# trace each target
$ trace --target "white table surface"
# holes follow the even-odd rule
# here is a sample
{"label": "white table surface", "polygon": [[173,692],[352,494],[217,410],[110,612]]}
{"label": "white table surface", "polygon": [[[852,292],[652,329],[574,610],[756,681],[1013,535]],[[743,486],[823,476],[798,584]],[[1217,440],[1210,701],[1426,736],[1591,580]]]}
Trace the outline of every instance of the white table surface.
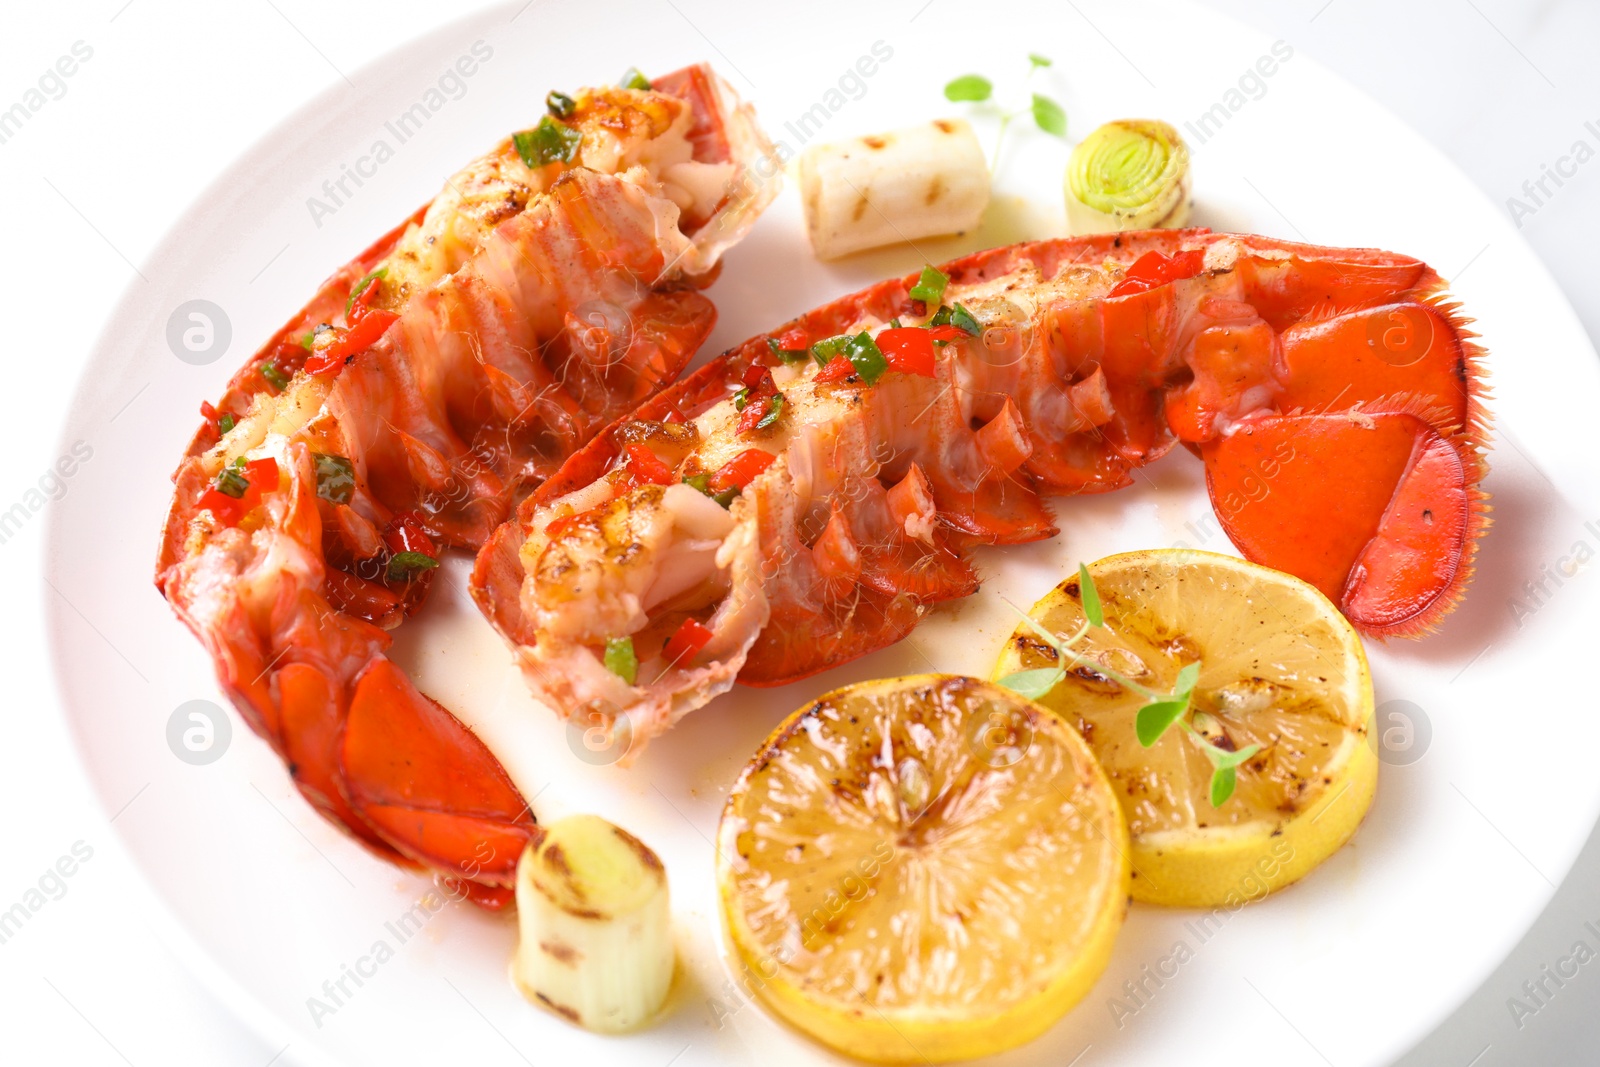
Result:
{"label": "white table surface", "polygon": [[[307,0],[99,0],[95,2],[9,5],[0,47],[0,109],[7,108],[78,42],[93,53],[21,130],[0,144],[0,186],[8,247],[0,262],[11,347],[4,364],[0,508],[21,499],[59,455],[58,430],[84,358],[114,303],[176,217],[264,129],[377,56],[472,5],[392,0],[380,5]],[[39,513],[0,546],[1,582],[14,601],[5,615],[6,719],[0,777],[0,912],[23,898],[65,856],[84,857],[25,926],[0,944],[0,1063],[292,1065],[296,1051],[247,1030],[157,939],[146,919],[145,892],[122,857],[106,815],[91,798],[54,702],[42,633],[39,570],[46,516]],[[1213,6],[1315,57],[1391,108],[1449,156],[1514,218],[1573,303],[1591,337],[1600,343],[1600,267],[1590,243],[1600,234],[1600,161],[1590,160],[1536,201],[1525,189],[1583,140],[1600,149],[1600,4],[1589,0],[1211,0]],[[1600,837],[1594,835],[1550,906],[1516,951],[1459,1011],[1400,1062],[1406,1067],[1589,1064],[1600,1041],[1600,967],[1587,965],[1534,999],[1524,990],[1589,935],[1583,923],[1600,920]],[[107,516],[107,537],[147,536]],[[1395,195],[1425,196],[1396,177]],[[1512,1014],[1512,997],[1537,1010]],[[908,19],[924,0],[904,0]]]}

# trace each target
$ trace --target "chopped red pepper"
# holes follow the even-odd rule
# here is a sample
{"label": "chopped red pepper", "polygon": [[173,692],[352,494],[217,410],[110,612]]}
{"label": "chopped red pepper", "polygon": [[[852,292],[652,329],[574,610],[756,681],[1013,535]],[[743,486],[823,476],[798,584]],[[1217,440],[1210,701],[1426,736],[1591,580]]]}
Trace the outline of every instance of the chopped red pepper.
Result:
{"label": "chopped red pepper", "polygon": [[932,336],[928,330],[917,327],[890,328],[879,333],[875,339],[891,370],[929,377],[935,377],[935,359]]}
{"label": "chopped red pepper", "polygon": [[212,404],[208,401],[201,401],[200,410],[203,418],[210,422],[214,422],[218,419],[218,414]]}
{"label": "chopped red pepper", "polygon": [[778,341],[780,347],[785,350],[798,351],[808,348],[810,343],[809,336],[803,329],[796,327],[788,330],[779,336]]}
{"label": "chopped red pepper", "polygon": [[629,444],[626,449],[627,455],[625,466],[635,485],[649,484],[660,485],[670,485],[677,481],[671,468],[658,457],[648,448],[639,444]]}
{"label": "chopped red pepper", "polygon": [[549,539],[555,539],[576,524],[579,520],[592,513],[593,509],[586,511],[575,511],[570,514],[559,517],[550,521],[545,528],[545,536]]}
{"label": "chopped red pepper", "polygon": [[754,363],[741,377],[746,390],[744,407],[741,412],[737,428],[739,433],[748,433],[758,428],[774,411],[774,404],[781,405],[782,401],[769,367]]}
{"label": "chopped red pepper", "polygon": [[750,401],[740,416],[738,432],[747,433],[771,424],[769,420],[776,421],[775,416],[780,412],[783,401],[782,394],[774,392],[772,394]]}
{"label": "chopped red pepper", "polygon": [[1141,293],[1167,283],[1192,277],[1200,273],[1203,268],[1205,254],[1203,250],[1190,250],[1177,253],[1170,257],[1158,252],[1150,252],[1143,255],[1130,266],[1123,280],[1110,290],[1108,297],[1117,297]]}
{"label": "chopped red pepper", "polygon": [[947,342],[965,339],[971,335],[958,327],[949,324],[928,328],[926,331],[931,341],[940,341]]}
{"label": "chopped red pepper", "polygon": [[370,306],[377,294],[382,279],[378,277],[370,277],[366,284],[357,295],[351,298],[349,311],[346,317],[348,324],[353,325],[370,312]]}
{"label": "chopped red pepper", "polygon": [[301,368],[309,353],[296,339],[286,338],[277,345],[271,362],[287,376],[292,377],[297,370]]}
{"label": "chopped red pepper", "polygon": [[249,484],[246,490],[239,498],[232,496],[213,486],[200,497],[198,506],[211,511],[216,518],[226,526],[235,526],[246,515],[261,502],[262,495],[265,491],[278,489],[279,470],[275,459],[270,457],[248,462],[240,472]]}
{"label": "chopped red pepper", "polygon": [[836,355],[818,373],[813,380],[817,382],[831,383],[845,380],[857,372],[854,365],[845,355]]}
{"label": "chopped red pepper", "polygon": [[410,512],[402,512],[394,516],[386,526],[383,535],[384,542],[392,553],[413,552],[437,558],[439,553],[434,541],[417,515]]}
{"label": "chopped red pepper", "polygon": [[691,618],[685,620],[663,649],[663,656],[673,665],[683,664],[697,656],[713,637],[713,632],[701,623]]}
{"label": "chopped red pepper", "polygon": [[742,489],[763,472],[776,460],[775,456],[763,450],[753,448],[744,450],[712,474],[709,481],[710,488],[716,493],[731,489]]}
{"label": "chopped red pepper", "polygon": [[345,358],[365,350],[378,341],[399,316],[395,312],[373,309],[365,312],[349,328],[342,330],[334,329],[335,339],[331,344],[318,349],[304,361],[304,370],[311,374],[320,374],[340,368]]}

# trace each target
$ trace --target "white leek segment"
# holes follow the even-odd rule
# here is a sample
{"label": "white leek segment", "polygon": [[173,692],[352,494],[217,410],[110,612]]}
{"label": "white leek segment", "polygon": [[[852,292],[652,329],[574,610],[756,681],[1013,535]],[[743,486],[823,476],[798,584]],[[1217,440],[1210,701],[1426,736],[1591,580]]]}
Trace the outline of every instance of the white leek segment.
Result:
{"label": "white leek segment", "polygon": [[675,964],[668,889],[662,864],[654,852],[631,835],[597,816],[578,814],[545,827],[542,839],[529,844],[518,863],[516,887],[520,940],[512,966],[513,977],[523,994],[576,1024],[603,1033],[634,1029],[657,1015],[669,992]]}
{"label": "white leek segment", "polygon": [[934,236],[964,232],[978,225],[988,204],[990,189],[988,167],[975,133],[964,120],[942,119],[910,128],[811,147],[802,155],[799,167],[806,226],[816,256],[828,260],[862,250]]}
{"label": "white leek segment", "polygon": [[1190,206],[1190,173],[1188,148],[1171,124],[1155,120],[1115,120],[1096,129],[1073,150],[1066,172],[1065,195],[1069,230],[1074,235],[1157,228],[1175,228],[1187,224]]}

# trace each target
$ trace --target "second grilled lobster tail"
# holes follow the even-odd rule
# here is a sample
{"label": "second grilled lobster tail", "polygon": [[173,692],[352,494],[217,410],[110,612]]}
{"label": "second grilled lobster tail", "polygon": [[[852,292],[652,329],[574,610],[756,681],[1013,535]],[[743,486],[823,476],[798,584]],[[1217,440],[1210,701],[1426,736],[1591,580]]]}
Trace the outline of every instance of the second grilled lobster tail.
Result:
{"label": "second grilled lobster tail", "polygon": [[[1036,541],[1058,532],[1043,495],[1114,491],[1179,442],[1203,460],[1213,506],[1223,527],[1246,557],[1310,580],[1368,634],[1413,636],[1431,630],[1461,597],[1486,520],[1480,352],[1438,275],[1417,259],[1381,251],[1322,248],[1190,229],[1046,241],[991,250],[845,297],[733,349],[600,435],[529,499],[479,554],[473,594],[516,650],[534,694],[563,714],[603,725],[636,745],[735,683],[773,685],[801,678],[901,639],[933,604],[977,589],[968,547]],[[606,668],[603,650],[626,638],[639,665],[632,680]]]}

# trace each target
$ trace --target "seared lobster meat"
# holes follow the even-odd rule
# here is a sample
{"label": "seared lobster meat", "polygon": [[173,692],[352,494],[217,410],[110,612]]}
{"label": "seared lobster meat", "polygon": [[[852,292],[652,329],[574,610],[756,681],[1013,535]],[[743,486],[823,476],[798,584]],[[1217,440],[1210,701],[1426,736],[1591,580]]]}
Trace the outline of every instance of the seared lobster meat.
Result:
{"label": "seared lobster meat", "polygon": [[382,857],[436,871],[491,907],[508,901],[517,858],[536,826],[525,800],[488,749],[448,711],[419,692],[386,655],[391,630],[420,605],[446,546],[476,549],[513,508],[599,430],[675,379],[713,328],[715,309],[698,290],[714,279],[722,251],[738,240],[777,191],[775,157],[748,109],[704,66],[657,79],[652,89],[587,89],[534,129],[504,141],[454,176],[437,199],[335,274],[235,377],[200,429],[180,466],[157,569],[157,586],[213,656],[222,687],[254,730],[278,750],[300,790],[322,813]]}
{"label": "seared lobster meat", "polygon": [[[737,681],[768,686],[801,678],[900,640],[935,603],[977,590],[968,546],[1033,542],[1058,532],[1043,494],[1105,492],[1130,484],[1134,471],[1181,443],[1204,461],[1211,498],[1224,528],[1245,556],[1312,581],[1367,634],[1412,636],[1431,630],[1461,596],[1486,517],[1479,351],[1437,275],[1420,261],[1388,252],[1323,248],[1191,229],[1044,241],[981,252],[944,266],[949,283],[938,298],[914,299],[917,275],[885,282],[829,304],[735,348],[605,431],[540,488],[482,550],[472,584],[479,605],[512,645],[535,696],[562,714],[608,730],[636,749]],[[632,681],[607,668],[605,650],[626,639],[639,666]]]}

